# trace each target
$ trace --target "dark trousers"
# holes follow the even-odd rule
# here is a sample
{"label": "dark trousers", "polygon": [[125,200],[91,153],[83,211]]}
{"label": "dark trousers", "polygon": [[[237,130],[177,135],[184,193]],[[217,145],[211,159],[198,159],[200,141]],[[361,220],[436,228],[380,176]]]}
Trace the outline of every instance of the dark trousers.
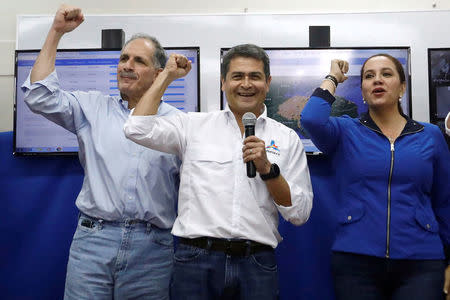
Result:
{"label": "dark trousers", "polygon": [[171,300],[230,300],[235,299],[244,300],[271,300],[278,299],[278,278],[276,260],[275,255],[273,250],[264,251],[242,256],[238,255],[236,256],[219,251],[205,249],[180,243],[174,255],[174,271],[172,276],[171,291]]}
{"label": "dark trousers", "polygon": [[443,294],[444,274],[446,265],[443,260],[400,260],[381,258],[370,256],[339,252],[334,252],[332,256],[332,269],[334,280],[335,293],[338,300],[410,300],[441,300],[445,299]]}

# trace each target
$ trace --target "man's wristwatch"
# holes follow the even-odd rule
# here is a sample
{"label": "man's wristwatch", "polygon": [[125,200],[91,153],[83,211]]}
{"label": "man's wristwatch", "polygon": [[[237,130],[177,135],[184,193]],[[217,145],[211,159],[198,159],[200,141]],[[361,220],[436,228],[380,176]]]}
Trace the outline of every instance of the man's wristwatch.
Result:
{"label": "man's wristwatch", "polygon": [[260,176],[263,181],[275,178],[279,176],[280,174],[280,170],[277,164],[273,163],[271,165],[269,173],[265,174],[260,174]]}

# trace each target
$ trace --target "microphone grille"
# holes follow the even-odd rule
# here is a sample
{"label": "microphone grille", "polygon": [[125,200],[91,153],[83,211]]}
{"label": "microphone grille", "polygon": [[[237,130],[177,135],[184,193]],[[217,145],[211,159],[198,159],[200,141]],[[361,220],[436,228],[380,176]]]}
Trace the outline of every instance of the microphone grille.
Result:
{"label": "microphone grille", "polygon": [[256,117],[254,113],[250,112],[247,112],[243,115],[242,120],[244,127],[247,126],[254,126],[256,123]]}

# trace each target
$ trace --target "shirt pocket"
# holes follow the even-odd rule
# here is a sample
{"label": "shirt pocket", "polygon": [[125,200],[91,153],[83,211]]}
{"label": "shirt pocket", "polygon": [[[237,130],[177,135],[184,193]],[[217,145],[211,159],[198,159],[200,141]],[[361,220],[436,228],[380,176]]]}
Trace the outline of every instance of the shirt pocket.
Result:
{"label": "shirt pocket", "polygon": [[227,151],[223,148],[207,146],[207,147],[201,146],[203,147],[192,147],[189,153],[189,158],[185,157],[186,168],[189,169],[189,175],[186,179],[186,182],[189,182],[190,190],[190,195],[194,197],[198,197],[202,199],[224,199],[229,196],[231,186],[232,189],[234,183],[233,170],[233,165],[232,161],[233,157],[231,151]]}
{"label": "shirt pocket", "polygon": [[217,147],[205,147],[193,146],[191,148],[191,152],[189,156],[189,159],[194,162],[202,162],[214,164],[225,164],[231,162],[233,157],[231,152]]}

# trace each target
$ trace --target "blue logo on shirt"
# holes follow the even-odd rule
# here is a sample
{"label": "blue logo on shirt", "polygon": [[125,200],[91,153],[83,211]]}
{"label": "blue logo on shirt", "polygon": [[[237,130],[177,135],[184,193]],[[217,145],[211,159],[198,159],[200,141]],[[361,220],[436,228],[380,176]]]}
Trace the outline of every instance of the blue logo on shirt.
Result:
{"label": "blue logo on shirt", "polygon": [[271,142],[269,146],[266,146],[266,152],[277,155],[280,155],[280,150],[278,146],[276,145],[274,140],[271,140]]}
{"label": "blue logo on shirt", "polygon": [[274,140],[271,140],[271,141],[270,145],[265,148],[267,149],[271,149],[279,152],[280,151],[277,145],[276,145]]}

